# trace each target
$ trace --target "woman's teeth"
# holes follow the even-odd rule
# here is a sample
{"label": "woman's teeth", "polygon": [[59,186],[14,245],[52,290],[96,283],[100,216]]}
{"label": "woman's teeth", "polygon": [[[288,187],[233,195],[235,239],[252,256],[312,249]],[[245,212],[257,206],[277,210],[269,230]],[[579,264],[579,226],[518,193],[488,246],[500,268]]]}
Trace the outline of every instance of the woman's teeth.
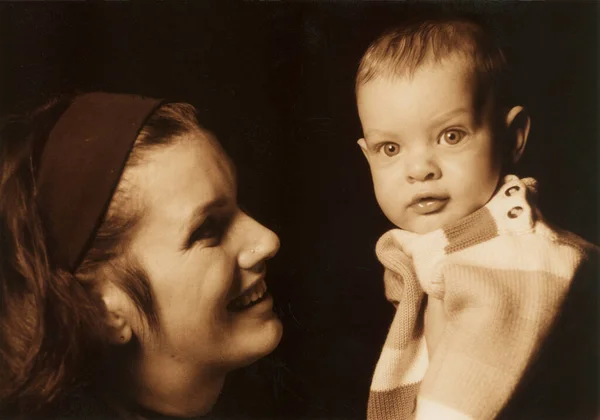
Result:
{"label": "woman's teeth", "polygon": [[230,309],[237,310],[245,309],[259,302],[266,294],[267,288],[265,281],[263,279],[241,295],[231,301],[229,305]]}

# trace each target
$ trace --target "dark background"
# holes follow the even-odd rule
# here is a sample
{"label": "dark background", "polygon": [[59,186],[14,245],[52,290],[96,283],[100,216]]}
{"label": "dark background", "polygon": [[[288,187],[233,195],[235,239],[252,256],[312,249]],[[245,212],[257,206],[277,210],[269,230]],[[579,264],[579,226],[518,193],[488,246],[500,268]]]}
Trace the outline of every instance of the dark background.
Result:
{"label": "dark background", "polygon": [[444,9],[474,14],[493,28],[517,71],[516,85],[532,116],[532,132],[519,174],[536,177],[541,183],[541,206],[548,219],[598,244],[598,81],[598,5],[593,2],[535,2],[451,3],[317,2],[302,3],[274,2],[214,3],[177,1],[137,3],[114,2],[0,2],[0,113],[23,110],[57,92],[77,90],[103,90],[138,93],[190,102],[200,108],[201,122],[217,134],[238,165],[241,201],[252,215],[281,235],[282,249],[271,265],[269,278],[285,328],[283,342],[273,355],[250,367],[232,374],[215,412],[222,416],[364,418],[370,378],[393,311],[383,297],[382,271],[374,256],[374,243],[389,225],[376,205],[366,162],[355,142],[361,135],[353,94],[353,80],[358,61],[369,42],[388,26],[414,15]]}

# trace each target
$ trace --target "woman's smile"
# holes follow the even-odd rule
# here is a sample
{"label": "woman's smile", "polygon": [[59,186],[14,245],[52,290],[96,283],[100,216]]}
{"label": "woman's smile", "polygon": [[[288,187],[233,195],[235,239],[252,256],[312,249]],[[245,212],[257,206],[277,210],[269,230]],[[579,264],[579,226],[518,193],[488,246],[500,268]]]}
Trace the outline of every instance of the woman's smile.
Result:
{"label": "woman's smile", "polygon": [[260,279],[245,291],[231,301],[230,302],[227,307],[229,311],[236,312],[240,312],[255,306],[260,303],[268,300],[272,302],[272,299],[268,299],[270,296],[267,290],[267,286],[264,279]]}

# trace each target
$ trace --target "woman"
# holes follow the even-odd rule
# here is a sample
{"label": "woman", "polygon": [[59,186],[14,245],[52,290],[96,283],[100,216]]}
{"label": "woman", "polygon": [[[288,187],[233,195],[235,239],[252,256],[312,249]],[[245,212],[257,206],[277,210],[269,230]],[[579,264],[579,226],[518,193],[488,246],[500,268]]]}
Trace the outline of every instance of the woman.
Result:
{"label": "woman", "polygon": [[283,333],[265,286],[265,262],[278,251],[279,238],[240,210],[236,200],[235,169],[215,138],[197,123],[193,106],[131,95],[90,93],[55,101],[26,118],[10,119],[3,129],[0,156],[0,234],[2,250],[0,264],[0,406],[4,416],[65,415],[89,403],[89,398],[73,400],[73,395],[89,395],[123,416],[153,413],[187,417],[206,414],[216,401],[228,371],[249,364],[274,350]]}

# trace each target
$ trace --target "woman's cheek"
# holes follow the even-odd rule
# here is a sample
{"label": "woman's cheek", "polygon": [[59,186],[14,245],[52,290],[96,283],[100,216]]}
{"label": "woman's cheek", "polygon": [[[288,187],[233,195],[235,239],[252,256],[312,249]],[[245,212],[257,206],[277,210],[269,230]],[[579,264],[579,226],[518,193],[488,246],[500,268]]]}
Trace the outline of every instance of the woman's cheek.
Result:
{"label": "woman's cheek", "polygon": [[196,263],[194,281],[199,288],[200,298],[208,304],[212,303],[218,306],[224,306],[241,291],[240,277],[237,273],[237,265],[234,258],[229,257],[229,254],[222,247],[214,247],[203,254]]}

